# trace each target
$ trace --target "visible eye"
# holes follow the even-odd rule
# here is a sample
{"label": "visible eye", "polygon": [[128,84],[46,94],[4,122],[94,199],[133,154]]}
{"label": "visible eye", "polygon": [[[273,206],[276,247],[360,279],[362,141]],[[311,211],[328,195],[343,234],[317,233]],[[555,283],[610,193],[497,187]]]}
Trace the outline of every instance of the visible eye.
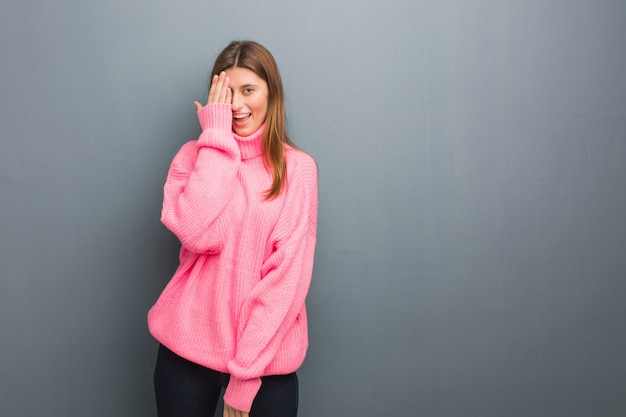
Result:
{"label": "visible eye", "polygon": [[248,95],[253,93],[254,91],[254,89],[249,87],[244,89],[244,94]]}

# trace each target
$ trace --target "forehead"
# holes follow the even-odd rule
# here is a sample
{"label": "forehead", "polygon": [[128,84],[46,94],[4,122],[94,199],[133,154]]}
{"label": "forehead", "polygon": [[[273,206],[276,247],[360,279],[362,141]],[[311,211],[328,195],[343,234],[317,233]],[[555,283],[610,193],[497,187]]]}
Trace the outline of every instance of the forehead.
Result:
{"label": "forehead", "polygon": [[237,67],[233,67],[225,70],[226,75],[230,78],[230,85],[234,87],[246,85],[255,85],[259,86],[266,85],[266,82],[254,72],[247,68]]}

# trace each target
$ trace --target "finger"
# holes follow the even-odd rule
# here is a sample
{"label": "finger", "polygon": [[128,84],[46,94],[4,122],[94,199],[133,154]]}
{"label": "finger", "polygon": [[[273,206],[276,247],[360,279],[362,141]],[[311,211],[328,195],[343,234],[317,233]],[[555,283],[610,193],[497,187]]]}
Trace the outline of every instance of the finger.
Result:
{"label": "finger", "polygon": [[222,83],[222,87],[219,96],[218,102],[221,103],[226,103],[227,94],[228,88],[229,90],[228,85],[230,80],[228,76],[225,76]]}
{"label": "finger", "polygon": [[228,88],[227,90],[226,97],[226,101],[224,101],[228,104],[231,104],[232,102],[232,92],[231,88]]}
{"label": "finger", "polygon": [[198,101],[194,101],[194,105],[195,105],[197,111],[199,111],[203,106]]}
{"label": "finger", "polygon": [[218,82],[218,75],[214,75],[212,78],[211,85],[209,91],[208,99],[208,103],[213,103],[215,100],[216,90],[216,86]]}

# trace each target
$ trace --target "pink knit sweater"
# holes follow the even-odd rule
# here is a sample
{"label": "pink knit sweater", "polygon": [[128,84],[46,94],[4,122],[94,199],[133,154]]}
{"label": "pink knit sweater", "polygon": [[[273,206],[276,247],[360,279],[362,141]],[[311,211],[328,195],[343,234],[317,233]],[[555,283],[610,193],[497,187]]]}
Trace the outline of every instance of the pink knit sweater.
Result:
{"label": "pink knit sweater", "polygon": [[305,300],[312,274],[317,222],[317,171],[315,161],[304,152],[286,147],[287,173],[285,187],[278,197],[269,201],[264,199],[264,193],[271,185],[272,177],[264,165],[262,154],[262,127],[251,136],[241,137],[231,131],[232,111],[228,104],[209,104],[197,112],[203,132],[198,140],[186,143],[174,158],[166,180],[161,220],[182,242],[179,267],[148,315],[150,333],[164,345],[182,357],[212,369],[232,375],[223,399],[232,407],[248,412],[261,384],[260,376],[292,373],[303,363],[308,344]]}

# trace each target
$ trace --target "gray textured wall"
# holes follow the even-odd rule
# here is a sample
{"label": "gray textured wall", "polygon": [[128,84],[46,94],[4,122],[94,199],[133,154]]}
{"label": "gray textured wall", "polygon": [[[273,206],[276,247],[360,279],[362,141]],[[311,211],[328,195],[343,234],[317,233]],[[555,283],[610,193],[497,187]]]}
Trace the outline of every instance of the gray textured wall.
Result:
{"label": "gray textured wall", "polygon": [[498,0],[282,1],[264,2],[151,1],[21,0],[0,5],[0,416],[153,416],[151,376],[157,346],[146,330],[145,315],[176,267],[178,243],[159,223],[161,190],[169,162],[179,146],[199,133],[192,100],[204,99],[211,59],[233,38],[253,38],[265,44],[276,56],[284,76],[291,133],[296,142],[317,159],[320,171],[320,216],[315,276],[309,299],[312,345],[301,375],[301,416],[561,417],[626,415],[626,219],[626,3],[622,1]]}

